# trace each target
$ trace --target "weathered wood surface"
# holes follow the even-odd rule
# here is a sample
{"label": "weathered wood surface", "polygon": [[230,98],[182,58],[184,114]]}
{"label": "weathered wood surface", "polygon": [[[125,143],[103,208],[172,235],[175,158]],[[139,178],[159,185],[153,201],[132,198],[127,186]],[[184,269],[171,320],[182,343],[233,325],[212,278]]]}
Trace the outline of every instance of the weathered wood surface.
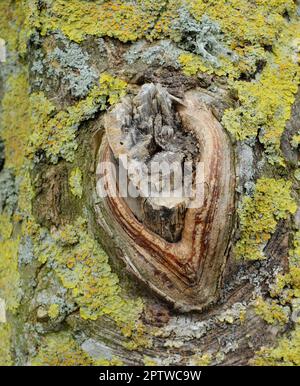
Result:
{"label": "weathered wood surface", "polygon": [[[176,102],[176,114],[189,138],[195,138],[197,142],[193,149],[199,148],[199,160],[204,166],[204,181],[196,181],[195,184],[204,184],[203,204],[191,203],[194,207],[185,209],[181,202],[175,204],[176,210],[168,216],[164,217],[164,211],[170,210],[170,205],[164,205],[164,199],[153,201],[150,208],[148,199],[144,217],[133,209],[133,205],[129,205],[123,197],[114,197],[113,191],[115,182],[113,173],[107,173],[107,186],[109,192],[104,204],[108,215],[111,219],[110,229],[115,229],[122,239],[123,258],[129,267],[140,280],[146,283],[156,292],[169,301],[182,311],[201,310],[217,300],[227,257],[226,252],[231,232],[234,203],[235,176],[231,146],[226,134],[220,124],[208,108],[201,100],[201,95],[196,92],[187,92],[182,103]],[[129,99],[127,98],[108,114],[105,119],[106,135],[103,139],[99,153],[99,167],[100,175],[103,161],[113,161],[116,155],[128,153],[128,149],[132,149],[131,157],[137,157],[134,151],[135,147],[127,143],[130,132],[122,138],[123,124],[131,124],[130,118],[123,116],[124,111],[132,111],[129,107]],[[172,242],[163,236],[173,224],[173,216],[177,217],[186,214],[183,222],[181,216],[176,223],[183,226],[181,238]],[[151,109],[156,109],[156,105],[150,100],[150,109],[144,101],[146,86],[134,100],[139,99],[138,111],[142,114],[152,114]],[[164,104],[158,102],[171,132],[175,125],[170,111],[171,98]],[[153,126],[148,124],[146,128],[146,137]],[[154,86],[148,86],[154,95]],[[170,137],[165,147],[172,143]],[[189,152],[196,158],[197,152]],[[154,138],[157,128],[154,124]],[[193,197],[193,201],[202,197]],[[149,156],[149,148],[145,156]],[[169,225],[164,225],[164,220]]]}

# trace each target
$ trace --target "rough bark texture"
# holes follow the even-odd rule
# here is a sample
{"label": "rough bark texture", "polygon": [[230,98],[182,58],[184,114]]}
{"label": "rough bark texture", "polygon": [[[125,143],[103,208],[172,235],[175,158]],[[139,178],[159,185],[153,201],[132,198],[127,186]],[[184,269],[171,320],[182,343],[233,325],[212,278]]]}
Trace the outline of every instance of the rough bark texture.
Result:
{"label": "rough bark texture", "polygon": [[[300,266],[299,155],[300,132],[299,51],[296,38],[300,31],[296,1],[265,2],[240,0],[239,5],[210,1],[108,1],[60,0],[52,1],[10,1],[0,3],[0,37],[6,41],[6,60],[0,64],[0,364],[65,365],[123,364],[128,365],[233,365],[300,364],[299,291]],[[102,170],[99,161],[111,160],[120,168],[117,157],[121,153],[137,160],[176,158],[181,164],[183,158],[203,161],[205,169],[204,207],[188,209],[186,200],[125,200],[114,197],[100,198],[97,192],[97,182]],[[112,174],[106,175],[107,187],[112,181]]]}

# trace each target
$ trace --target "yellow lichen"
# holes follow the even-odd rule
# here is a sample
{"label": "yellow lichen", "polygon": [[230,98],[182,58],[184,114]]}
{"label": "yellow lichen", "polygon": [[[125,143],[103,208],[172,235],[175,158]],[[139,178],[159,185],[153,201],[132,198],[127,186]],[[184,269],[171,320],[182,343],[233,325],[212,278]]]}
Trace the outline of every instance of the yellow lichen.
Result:
{"label": "yellow lichen", "polygon": [[292,0],[285,1],[279,0],[274,0],[271,5],[269,1],[257,0],[252,1],[244,0],[186,0],[188,7],[195,18],[200,20],[205,13],[211,18],[220,24],[224,33],[231,37],[234,44],[242,46],[250,42],[253,44],[272,45],[277,39],[279,34],[285,27],[287,23],[284,17],[285,12],[289,12],[291,16],[295,14],[296,8]]}
{"label": "yellow lichen", "polygon": [[31,361],[31,365],[36,366],[89,366],[94,365],[94,360],[88,355],[84,352],[70,334],[66,332],[61,332],[57,333],[50,334],[43,338],[37,354]]}
{"label": "yellow lichen", "polygon": [[210,354],[205,354],[201,355],[197,354],[191,358],[191,364],[194,366],[208,366],[211,364],[212,360],[212,355]]}
{"label": "yellow lichen", "polygon": [[257,181],[254,196],[250,197],[247,196],[243,198],[241,206],[238,211],[240,220],[241,230],[241,236],[234,249],[235,254],[237,258],[252,260],[265,259],[263,249],[266,244],[275,230],[279,219],[286,219],[290,213],[294,214],[297,208],[295,201],[292,198],[290,192],[292,183],[281,179],[262,178]]}
{"label": "yellow lichen", "polygon": [[18,251],[20,240],[18,235],[15,239],[12,235],[13,226],[9,216],[3,213],[0,218],[0,298],[4,299],[6,303],[6,307],[8,311],[15,312],[19,304],[20,295],[19,284],[18,261]]}
{"label": "yellow lichen", "polygon": [[95,89],[93,94],[92,92],[92,97],[97,98],[101,97],[105,100],[101,107],[104,109],[107,107],[106,103],[113,105],[119,102],[120,98],[126,94],[127,83],[123,80],[113,76],[108,73],[103,73],[100,77],[99,82],[100,86],[99,90]]}
{"label": "yellow lichen", "polygon": [[55,319],[59,316],[60,310],[60,308],[58,304],[51,304],[48,310],[48,315],[51,319]]}
{"label": "yellow lichen", "polygon": [[0,1],[0,37],[4,39],[7,43],[9,51],[16,52],[23,55],[26,51],[27,40],[30,34],[29,25],[26,21],[28,10],[29,12],[28,0],[9,0],[5,1]]}
{"label": "yellow lichen", "polygon": [[[24,169],[26,144],[30,129],[28,109],[29,105],[29,88],[27,68],[18,62],[18,57],[25,53],[28,35],[28,31],[25,25],[25,1],[7,1],[0,2],[0,37],[5,40],[7,52],[5,66],[13,65],[14,71],[8,71],[3,89],[4,93],[1,103],[1,114],[0,135],[5,144],[5,167],[11,169],[18,178],[19,186],[22,186],[24,179],[23,175]],[[2,212],[0,222],[0,297],[5,303],[5,311],[9,315],[16,313],[21,296],[20,277],[18,270],[18,253],[20,242],[20,235],[18,229],[20,218],[16,212],[13,217],[5,212]],[[13,361],[10,352],[11,341],[10,337],[12,329],[10,323],[0,323],[0,365],[12,365]]]}
{"label": "yellow lichen", "polygon": [[144,356],[143,361],[144,366],[158,366],[158,361],[148,356]]}
{"label": "yellow lichen", "polygon": [[11,216],[6,213],[2,213],[1,215],[0,213],[0,241],[7,240],[11,237],[13,230],[13,225],[10,220],[10,218]]}
{"label": "yellow lichen", "polygon": [[92,89],[87,97],[76,104],[68,107],[67,109],[56,112],[55,106],[45,97],[43,93],[32,94],[30,97],[30,110],[32,133],[30,137],[27,154],[32,158],[38,150],[43,150],[52,163],[57,163],[60,157],[72,162],[74,159],[74,155],[78,145],[76,141],[77,129],[83,121],[90,118],[96,113],[98,109],[106,109],[107,103],[111,105],[115,104],[126,92],[127,83],[104,72],[100,77],[99,84]]}
{"label": "yellow lichen", "polygon": [[[6,40],[9,51],[16,51],[13,60],[26,51],[26,44],[32,29],[36,27],[44,34],[59,29],[68,37],[78,42],[83,41],[87,35],[115,37],[123,41],[132,41],[144,37],[151,39],[171,36],[175,40],[180,40],[180,36],[172,28],[182,4],[187,6],[199,22],[204,14],[220,24],[224,38],[238,58],[237,64],[220,57],[221,68],[216,69],[191,53],[181,54],[180,61],[188,75],[204,72],[214,73],[236,79],[243,72],[256,73],[256,61],[264,59],[266,65],[261,74],[250,82],[235,82],[234,86],[238,92],[241,104],[236,110],[229,110],[225,115],[224,122],[227,129],[239,139],[256,136],[259,131],[261,142],[265,145],[269,161],[283,164],[279,148],[281,135],[288,118],[299,78],[296,43],[298,24],[294,21],[295,5],[292,0],[238,0],[194,0],[178,1],[138,0],[134,3],[119,0],[92,2],[77,0],[49,0],[38,10],[38,1],[7,1],[0,3],[0,35]],[[20,295],[17,259],[20,238],[18,227],[23,220],[22,233],[34,238],[34,251],[39,261],[54,263],[55,271],[66,287],[70,289],[79,306],[82,318],[95,319],[102,315],[111,317],[120,327],[124,335],[132,338],[127,348],[149,347],[149,341],[145,336],[145,327],[137,322],[142,309],[141,301],[127,298],[121,289],[116,275],[111,272],[107,257],[82,222],[59,229],[56,235],[50,235],[44,230],[43,238],[37,239],[38,228],[31,217],[31,200],[33,196],[25,153],[32,159],[39,150],[43,150],[50,161],[57,162],[61,158],[71,161],[75,158],[77,126],[92,116],[97,110],[117,102],[120,96],[124,95],[125,83],[107,74],[102,75],[100,82],[90,93],[87,98],[61,111],[41,93],[33,94],[28,98],[28,72],[19,64],[14,74],[10,76],[2,105],[3,109],[1,134],[6,146],[6,167],[13,168],[20,179],[20,195],[17,212],[12,219],[2,213],[0,220],[0,296],[4,298],[10,311],[16,311]],[[260,179],[253,198],[244,199],[240,213],[242,234],[235,251],[238,256],[252,259],[263,258],[262,248],[276,228],[277,221],[294,212],[295,206],[289,194],[290,185],[282,180]],[[33,361],[37,364],[96,364],[80,348],[69,334],[59,333],[46,337]],[[261,356],[265,362],[269,361],[299,364],[299,333],[297,329],[291,335],[291,339],[283,338],[276,349],[267,349]],[[287,275],[281,275],[271,294],[284,304],[291,304],[294,298],[299,297],[299,270],[296,266],[298,252],[294,252],[294,266]],[[0,325],[0,363],[11,364],[9,351],[10,329],[9,325]],[[204,365],[210,359],[208,354],[199,358]],[[101,364],[119,363],[118,359],[108,361],[104,359]],[[265,52],[265,46],[272,46],[274,52]],[[290,22],[284,17],[287,11],[290,17]],[[263,189],[263,184],[268,185],[269,192]],[[30,144],[27,149],[27,140],[30,136]]]}
{"label": "yellow lichen", "polygon": [[298,231],[294,233],[293,247],[290,251],[289,256],[289,262],[290,266],[300,267],[300,231]]}
{"label": "yellow lichen", "polygon": [[114,356],[111,360],[105,359],[98,359],[94,360],[94,365],[97,366],[124,366],[124,365],[123,361],[115,357]]}
{"label": "yellow lichen", "polygon": [[11,366],[12,364],[12,360],[10,350],[10,345],[11,329],[8,323],[0,323],[0,366]]}
{"label": "yellow lichen", "polygon": [[299,147],[300,143],[300,133],[296,134],[295,134],[292,139],[291,143],[294,148],[297,149]]}
{"label": "yellow lichen", "polygon": [[288,273],[284,274],[279,274],[276,278],[276,282],[271,288],[270,293],[272,297],[279,297],[281,304],[290,304],[294,298],[300,298],[300,267],[291,265]]}
{"label": "yellow lichen", "polygon": [[56,0],[51,2],[49,9],[44,11],[40,16],[39,22],[42,28],[42,32],[45,33],[50,29],[58,29],[71,39],[77,42],[82,42],[87,35],[106,36],[117,38],[123,42],[136,40],[147,35],[154,23],[157,17],[157,10],[144,7],[143,3],[132,4],[126,1],[105,1],[104,3],[88,2],[77,0],[69,0],[67,6],[65,0]]}
{"label": "yellow lichen", "polygon": [[0,130],[0,134],[5,143],[5,166],[8,168],[12,168],[17,171],[22,167],[24,163],[27,143],[30,130],[29,113],[29,90],[27,75],[26,71],[22,71],[9,77],[6,83],[8,89],[3,98],[2,103],[2,126]]}
{"label": "yellow lichen", "polygon": [[70,188],[72,193],[75,197],[82,198],[82,190],[83,192],[82,183],[82,173],[80,169],[78,168],[76,168],[71,171],[70,179],[69,177],[69,182]]}
{"label": "yellow lichen", "polygon": [[30,172],[30,164],[26,161],[22,169],[22,175],[19,183],[18,206],[18,213],[14,216],[16,222],[21,221],[22,219],[26,219],[31,216],[32,208],[32,200],[34,196],[33,188],[31,183]]}
{"label": "yellow lichen", "polygon": [[246,321],[246,319],[247,314],[246,310],[241,310],[240,313],[239,317],[241,325],[242,324]]}
{"label": "yellow lichen", "polygon": [[300,366],[300,323],[299,315],[300,285],[299,236],[297,231],[294,238],[294,245],[290,253],[289,263],[290,267],[289,272],[285,274],[281,274],[276,277],[275,283],[271,286],[270,295],[274,298],[277,305],[289,305],[292,310],[292,315],[291,320],[294,324],[294,329],[290,332],[281,337],[275,347],[262,347],[260,351],[258,351],[253,359],[250,363],[257,366]]}
{"label": "yellow lichen", "polygon": [[278,345],[274,348],[269,348],[263,347],[256,355],[254,359],[250,361],[251,364],[257,366],[300,366],[300,327],[298,324],[296,328],[290,335],[279,339]]}
{"label": "yellow lichen", "polygon": [[299,33],[299,24],[295,23],[288,26],[274,50],[274,54],[270,54],[268,63],[262,73],[254,80],[250,82],[238,81],[234,83],[234,88],[237,90],[241,106],[235,109],[228,109],[225,113],[223,119],[224,126],[238,139],[243,140],[243,139],[256,136],[260,130],[259,138],[266,148],[266,152],[267,158],[271,164],[276,163],[284,165],[281,154],[280,145],[281,137],[287,121],[290,117],[291,113],[291,108],[294,102],[300,78],[300,71],[298,63],[299,58],[294,58],[297,52],[293,43]]}
{"label": "yellow lichen", "polygon": [[225,75],[230,72],[230,66],[227,67],[227,71],[223,69],[217,69],[215,68],[210,64],[204,61],[201,57],[194,54],[188,53],[182,53],[179,57],[179,62],[181,65],[185,74],[191,76],[196,74],[200,72],[205,72],[209,74],[216,74],[220,76]]}
{"label": "yellow lichen", "polygon": [[[5,166],[13,169],[18,178],[19,198],[17,210],[12,219],[6,213],[1,213],[0,226],[0,296],[6,301],[6,311],[15,312],[18,306],[21,293],[18,269],[18,253],[21,236],[31,237],[35,236],[39,229],[32,218],[31,209],[31,200],[33,196],[30,175],[30,161],[25,157],[33,158],[37,150],[45,150],[48,156],[55,161],[61,156],[67,159],[72,152],[68,146],[72,147],[73,127],[92,116],[97,110],[117,102],[119,98],[125,94],[126,83],[108,74],[102,74],[98,85],[94,87],[86,99],[60,112],[42,93],[33,93],[29,98],[29,88],[27,70],[22,64],[15,62],[16,72],[7,79],[4,97],[2,100],[1,135],[5,142]],[[74,252],[76,267],[80,272],[81,258],[87,257],[84,253],[90,253],[89,261],[91,265],[81,274],[91,274],[91,282],[86,276],[80,289],[72,289],[82,306],[82,311],[86,318],[96,318],[97,311],[101,314],[112,314],[112,318],[125,327],[126,321],[134,331],[135,320],[142,307],[140,303],[120,298],[116,277],[111,273],[105,254],[96,256],[96,251],[92,256],[92,251],[96,250],[96,242],[90,237],[83,246]],[[0,33],[8,42],[8,48],[12,51],[18,49],[18,53],[25,52],[27,29],[19,23],[17,14],[21,14],[21,8],[28,5],[27,1],[0,3],[1,17]],[[68,344],[73,352],[69,355],[59,343],[61,337],[58,333],[58,339],[52,348],[59,349],[48,358],[42,347],[36,359],[36,363],[60,363],[80,364],[83,357],[83,364],[95,363],[89,358],[85,358],[81,351],[72,350],[72,343]],[[1,364],[10,364],[10,325],[0,325],[0,356]],[[46,263],[49,257],[66,249],[63,245],[57,246],[54,241],[50,247],[40,249],[35,245],[34,252],[40,262]],[[49,307],[49,316],[55,319],[58,315],[57,304]],[[96,282],[96,267],[102,274],[102,281],[97,288]],[[32,2],[28,20],[22,22],[27,23],[32,16],[32,12],[36,12],[36,3]],[[63,263],[57,269],[61,275]],[[90,303],[94,296],[97,303]],[[68,243],[68,252],[72,247]],[[3,16],[7,18],[3,24]],[[31,22],[39,22],[33,18]],[[112,364],[118,364],[115,359]],[[59,242],[63,243],[63,236]],[[5,35],[6,31],[11,36]],[[70,242],[70,237],[65,242]],[[88,312],[93,312],[92,317]],[[95,269],[90,268],[94,264]]]}
{"label": "yellow lichen", "polygon": [[289,319],[287,311],[275,301],[266,301],[261,297],[259,297],[255,302],[255,308],[256,314],[260,316],[269,324],[273,324],[277,322],[278,323],[283,324],[287,323]]}
{"label": "yellow lichen", "polygon": [[121,330],[124,336],[129,337],[130,337],[130,341],[123,343],[123,345],[126,349],[131,350],[137,350],[140,348],[151,348],[152,346],[152,341],[151,337],[147,334],[147,330],[145,325],[140,321],[137,321],[134,326],[129,324],[125,325]]}
{"label": "yellow lichen", "polygon": [[45,230],[41,229],[33,229],[34,234],[32,236],[35,242],[35,246],[34,251],[37,256],[43,256],[43,261],[53,261],[55,266],[54,270],[61,280],[64,287],[71,290],[74,298],[80,308],[80,314],[83,319],[94,320],[105,315],[111,317],[122,330],[127,337],[136,334],[140,336],[137,322],[143,309],[143,305],[141,299],[127,299],[121,289],[117,275],[112,272],[108,262],[108,257],[95,240],[89,233],[84,219],[79,218],[74,225],[69,224],[52,233],[52,237],[48,236],[47,242],[43,241],[45,237]]}

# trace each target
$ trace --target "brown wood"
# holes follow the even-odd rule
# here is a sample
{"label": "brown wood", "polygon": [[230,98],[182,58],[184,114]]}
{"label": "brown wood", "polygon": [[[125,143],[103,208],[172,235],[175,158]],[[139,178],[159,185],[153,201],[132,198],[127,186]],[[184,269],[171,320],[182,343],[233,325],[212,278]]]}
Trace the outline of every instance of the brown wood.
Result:
{"label": "brown wood", "polygon": [[[158,224],[149,228],[149,224],[154,222],[148,220],[144,223],[138,219],[123,197],[114,197],[113,190],[115,183],[113,173],[107,173],[106,178],[107,187],[110,194],[104,200],[104,208],[109,222],[108,226],[120,235],[121,248],[124,252],[122,257],[132,272],[161,296],[172,303],[182,311],[201,310],[214,302],[218,299],[220,286],[226,261],[226,250],[231,231],[234,200],[235,176],[231,146],[226,134],[220,124],[208,108],[201,100],[201,95],[194,91],[186,93],[182,103],[176,103],[175,108],[184,129],[196,138],[200,153],[199,160],[204,164],[204,205],[198,208],[187,208],[185,215],[185,219],[180,241],[171,243],[162,237],[163,233],[158,230],[162,225],[163,220]],[[131,111],[128,97],[110,112],[106,115],[105,122],[106,132],[99,150],[99,164],[98,169],[101,173],[101,162],[106,161],[114,162],[117,155],[133,149],[120,144],[126,143],[122,137],[122,130],[125,120],[123,111]],[[140,110],[145,114],[150,114],[147,105],[141,104]],[[167,104],[161,104],[167,117],[171,121],[171,116],[166,109]],[[159,214],[163,209],[159,208],[153,218],[158,218]],[[153,206],[145,211],[152,216]],[[179,205],[177,209],[177,214],[181,210]],[[170,215],[172,223],[174,217]]]}

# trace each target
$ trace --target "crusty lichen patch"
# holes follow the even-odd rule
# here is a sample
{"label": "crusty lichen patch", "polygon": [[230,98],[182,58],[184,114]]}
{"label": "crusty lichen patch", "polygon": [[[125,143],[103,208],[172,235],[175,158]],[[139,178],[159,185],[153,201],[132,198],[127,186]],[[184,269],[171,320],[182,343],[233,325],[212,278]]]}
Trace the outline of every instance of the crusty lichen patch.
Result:
{"label": "crusty lichen patch", "polygon": [[[158,14],[157,10],[149,8],[143,6],[142,2],[139,4],[132,4],[125,1],[106,1],[102,3],[89,2],[77,0],[69,0],[67,8],[64,0],[50,1],[49,13],[45,12],[41,15],[42,30],[45,34],[49,29],[59,29],[69,38],[77,42],[82,42],[87,35],[108,36],[117,38],[124,42],[129,41],[133,41],[144,36],[151,28]],[[153,1],[153,2],[159,10],[159,1]]]}
{"label": "crusty lichen patch", "polygon": [[261,74],[254,80],[250,82],[238,81],[234,83],[234,87],[238,93],[240,106],[235,109],[226,110],[223,120],[225,126],[237,139],[242,140],[251,137],[256,137],[260,129],[259,139],[265,147],[267,160],[272,164],[277,163],[284,164],[280,148],[280,142],[286,123],[290,117],[292,107],[298,87],[300,77],[298,49],[296,43],[300,39],[298,22],[288,26],[282,35],[280,40],[274,49],[274,53],[267,55],[268,62]]}
{"label": "crusty lichen patch", "polygon": [[69,183],[72,194],[76,197],[81,198],[82,196],[83,189],[82,186],[82,173],[80,169],[81,168],[76,168],[71,171],[70,179],[69,177]]}
{"label": "crusty lichen patch", "polygon": [[20,279],[18,271],[18,252],[20,240],[18,236],[15,240],[14,238],[0,241],[1,258],[0,259],[0,297],[6,300],[6,305],[8,311],[14,312],[17,310],[19,303],[21,294],[20,287]]}
{"label": "crusty lichen patch", "polygon": [[268,348],[264,347],[259,351],[254,359],[250,363],[257,366],[300,366],[300,326],[298,325],[295,330],[290,333],[289,335],[279,339],[278,345],[274,348]]}
{"label": "crusty lichen patch", "polygon": [[28,154],[30,158],[34,159],[36,152],[43,150],[47,158],[51,162],[55,164],[62,158],[70,162],[74,162],[75,152],[78,147],[76,139],[78,129],[81,123],[88,119],[92,118],[97,111],[101,109],[103,110],[109,105],[115,104],[121,97],[125,95],[127,86],[126,82],[107,73],[103,73],[100,77],[98,85],[94,86],[86,98],[73,105],[69,106],[66,110],[57,111],[52,102],[47,99],[43,93],[35,93],[30,96],[30,112],[32,132],[29,138]]}
{"label": "crusty lichen patch", "polygon": [[[142,304],[139,300],[126,299],[121,296],[117,276],[111,272],[107,256],[88,233],[81,228],[81,235],[76,234],[76,242],[72,242],[70,234],[64,241],[64,230],[59,231],[60,236],[52,239],[52,244],[40,249],[37,233],[40,229],[32,216],[31,200],[34,195],[32,188],[30,172],[32,161],[39,162],[42,150],[50,162],[57,163],[61,157],[72,162],[77,147],[76,132],[80,123],[90,118],[99,110],[104,109],[118,101],[126,92],[127,83],[107,73],[102,74],[97,85],[90,92],[86,98],[70,106],[65,110],[61,110],[41,92],[29,94],[27,68],[17,61],[12,64],[18,70],[6,80],[6,87],[2,105],[1,137],[5,145],[5,167],[13,170],[17,177],[19,198],[14,206],[15,213],[12,217],[12,211],[0,213],[0,297],[5,300],[6,311],[10,313],[17,311],[21,294],[21,284],[18,269],[18,256],[21,240],[29,239],[34,247],[32,259],[36,257],[40,264],[45,264],[50,257],[56,265],[56,272],[72,291],[81,308],[82,316],[87,319],[95,319],[101,315],[107,315],[113,318],[129,337],[135,328],[135,322],[141,312]],[[8,34],[1,35],[9,40],[8,44],[9,52],[17,60],[16,50],[25,52],[24,46],[25,38],[20,28],[26,7],[21,11],[20,7],[27,5],[26,0],[16,6],[15,2],[1,3],[1,20],[5,14],[8,22],[11,17],[10,27],[5,30]],[[1,342],[0,359],[2,364],[11,364],[10,351],[10,335],[11,325],[1,323]],[[48,310],[49,317],[54,320],[59,317],[59,304],[51,304]],[[74,193],[79,194],[79,181],[72,180]],[[76,274],[72,276],[71,260],[73,255]],[[63,254],[69,266],[56,254]],[[26,23],[30,22],[31,13],[28,13]],[[35,2],[30,9],[36,12]],[[54,362],[56,356],[52,353]]]}
{"label": "crusty lichen patch", "polygon": [[[139,320],[143,305],[139,299],[127,295],[110,267],[108,259],[83,220],[58,229],[47,230],[37,225],[31,213],[31,201],[34,197],[30,173],[33,163],[41,160],[54,163],[76,160],[78,147],[77,138],[80,125],[99,111],[117,102],[126,90],[125,82],[109,74],[102,74],[98,85],[79,94],[85,97],[62,109],[56,102],[38,90],[30,96],[27,69],[23,64],[30,34],[37,26],[43,35],[59,30],[68,38],[81,44],[88,35],[113,37],[125,42],[147,39],[171,38],[176,49],[172,53],[188,76],[204,72],[229,78],[239,99],[235,108],[226,112],[222,123],[235,139],[240,140],[257,137],[266,149],[261,156],[271,163],[285,166],[280,148],[280,140],[290,113],[299,80],[299,23],[296,19],[296,6],[293,0],[228,0],[179,0],[137,0],[135,4],[120,0],[92,2],[80,0],[48,0],[40,9],[38,0],[7,0],[0,3],[0,35],[7,43],[9,68],[4,90],[0,134],[5,143],[5,170],[15,175],[19,198],[15,212],[6,209],[0,216],[0,297],[5,299],[9,316],[17,310],[21,294],[21,284],[18,269],[18,252],[24,238],[29,238],[34,248],[33,258],[56,273],[75,300],[84,319],[93,320],[103,316],[111,318],[129,339],[124,345],[127,349],[134,350],[152,345],[145,335],[145,327]],[[265,258],[263,249],[275,230],[279,220],[286,218],[295,211],[295,204],[291,197],[291,182],[275,178],[259,178],[253,197],[244,197],[240,209],[241,237],[236,246],[236,257],[253,260]],[[278,277],[270,292],[271,299],[259,300],[256,311],[268,323],[294,322],[293,316],[299,306],[299,231],[290,255],[290,271]],[[232,56],[216,55],[217,67],[188,47],[177,27],[182,6],[189,11],[187,22],[202,24],[205,16],[220,28],[220,44],[229,49]],[[118,359],[97,361],[85,354],[69,332],[47,334],[31,363],[67,365],[122,364]],[[258,365],[275,364],[299,365],[299,329],[298,324],[294,331],[281,338],[275,348],[262,348],[253,363]],[[13,364],[10,352],[10,336],[13,325],[0,323],[0,364]],[[79,172],[70,165],[70,188],[78,199],[82,193]],[[53,302],[46,311],[53,323],[61,317],[59,305]],[[209,364],[212,359],[209,353],[192,357],[201,364]],[[245,316],[236,319],[223,314],[218,317],[230,324],[240,324]],[[296,148],[300,142],[299,133],[294,135],[292,144]]]}
{"label": "crusty lichen patch", "polygon": [[12,365],[12,360],[10,350],[11,329],[9,324],[7,323],[0,323],[0,366],[8,366]]}
{"label": "crusty lichen patch", "polygon": [[274,324],[276,323],[285,324],[288,322],[289,318],[289,309],[283,307],[273,300],[271,301],[266,301],[261,297],[260,297],[256,299],[255,304],[255,308],[256,314],[260,316],[269,324]]}
{"label": "crusty lichen patch", "polygon": [[83,319],[95,320],[104,315],[111,317],[124,332],[126,336],[130,336],[137,327],[136,323],[139,317],[143,307],[141,300],[137,299],[136,300],[126,299],[122,293],[117,275],[112,272],[108,262],[108,257],[94,239],[88,232],[85,219],[79,218],[74,225],[67,225],[62,227],[50,235],[46,235],[44,229],[34,229],[35,252],[39,258],[43,263],[48,262],[54,269],[56,273],[62,282],[63,286],[71,291],[75,300],[80,308],[80,314]]}
{"label": "crusty lichen patch", "polygon": [[23,165],[25,160],[26,146],[30,130],[28,111],[29,113],[29,88],[27,74],[26,70],[21,70],[19,73],[11,75],[6,82],[7,91],[4,96],[2,102],[2,120],[1,137],[3,138],[5,146],[5,166],[8,168],[12,168],[18,171]]}
{"label": "crusty lichen patch", "polygon": [[288,273],[284,274],[279,274],[276,278],[275,284],[271,287],[271,291],[270,293],[272,297],[279,297],[281,304],[290,304],[294,298],[300,298],[300,267],[291,265]]}
{"label": "crusty lichen patch", "polygon": [[[275,282],[270,286],[270,297],[273,299],[267,303],[274,306],[266,308],[263,302],[263,308],[260,307],[261,311],[261,315],[268,322],[273,322],[276,320],[280,322],[291,322],[293,326],[292,330],[279,339],[277,344],[272,347],[263,347],[256,354],[254,358],[250,363],[259,366],[300,366],[300,286],[299,241],[297,231],[294,241],[294,246],[290,252],[289,260],[290,270],[285,274],[279,274],[276,278]],[[290,310],[288,319],[286,321],[284,314],[284,310]]]}
{"label": "crusty lichen patch", "polygon": [[55,319],[59,316],[60,310],[59,305],[55,303],[51,304],[48,310],[48,315],[51,319]]}
{"label": "crusty lichen patch", "polygon": [[[24,165],[25,159],[24,155],[29,128],[28,117],[28,96],[29,88],[26,68],[17,64],[16,52],[12,56],[10,50],[7,59],[7,65],[13,65],[13,70],[7,71],[6,81],[3,89],[4,93],[1,103],[1,112],[0,135],[4,141],[5,161],[1,177],[0,195],[1,199],[0,214],[0,297],[4,303],[7,321],[12,314],[16,314],[22,294],[18,264],[18,253],[20,244],[19,219],[16,210],[18,199],[17,195],[18,185],[22,185],[23,177],[21,171]],[[8,1],[0,3],[0,35],[5,39],[8,50],[19,49],[20,53],[24,48],[24,30],[20,34],[20,30],[23,20],[23,11],[18,5]],[[10,322],[0,323],[0,365],[11,365],[15,362],[11,354],[11,339],[12,327]],[[10,17],[14,22],[8,23]],[[8,19],[4,20],[5,15]]]}
{"label": "crusty lichen patch", "polygon": [[1,1],[0,6],[0,35],[6,42],[10,51],[16,53],[24,54],[26,51],[26,46],[27,40],[29,36],[28,24],[25,23],[27,8],[28,0],[21,0],[17,2],[13,0],[8,0],[6,1]]}
{"label": "crusty lichen patch", "polygon": [[212,360],[213,359],[211,354],[205,354],[199,355],[201,354],[197,354],[193,356],[192,356],[190,360],[190,364],[194,366],[208,366],[211,364]]}
{"label": "crusty lichen patch", "polygon": [[277,0],[271,1],[257,0],[253,1],[243,0],[222,0],[218,1],[210,0],[187,0],[188,7],[193,15],[199,20],[205,13],[214,20],[219,22],[223,31],[234,39],[235,44],[243,46],[247,42],[251,42],[251,44],[272,45],[276,40],[280,32],[287,24],[284,15],[286,12],[291,15],[295,15],[296,7],[292,0]]}
{"label": "crusty lichen patch", "polygon": [[289,255],[289,262],[291,267],[300,267],[300,232],[298,229],[298,231],[294,233],[293,247],[291,249]]}
{"label": "crusty lichen patch", "polygon": [[277,180],[270,178],[262,178],[257,181],[253,197],[245,196],[238,211],[240,220],[241,232],[240,240],[236,244],[234,251],[237,258],[252,260],[257,260],[266,258],[263,251],[266,244],[275,230],[279,220],[287,218],[291,214],[295,213],[297,208],[295,201],[291,196],[291,183],[282,179]]}
{"label": "crusty lichen patch", "polygon": [[98,359],[96,360],[87,354],[76,341],[69,332],[59,332],[50,334],[42,338],[37,354],[31,359],[30,364],[34,366],[113,366],[122,365],[122,361],[114,357],[111,361]]}

